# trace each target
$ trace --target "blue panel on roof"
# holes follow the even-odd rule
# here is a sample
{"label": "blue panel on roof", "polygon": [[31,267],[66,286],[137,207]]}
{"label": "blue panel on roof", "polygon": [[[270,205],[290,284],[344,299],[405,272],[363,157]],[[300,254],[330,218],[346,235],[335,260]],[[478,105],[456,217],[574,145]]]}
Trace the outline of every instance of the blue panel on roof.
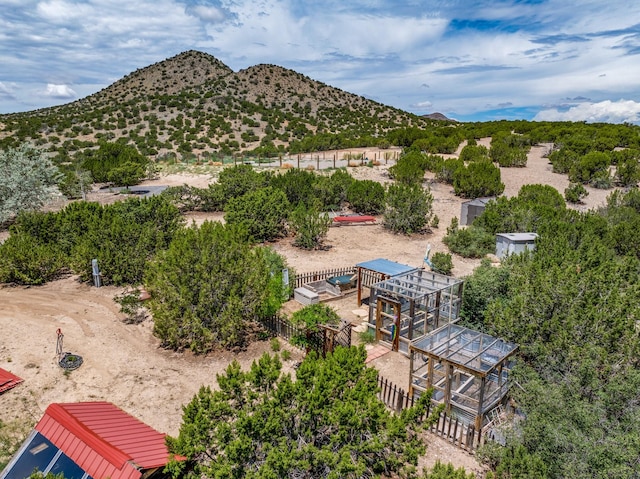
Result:
{"label": "blue panel on roof", "polygon": [[23,444],[20,450],[12,460],[5,470],[0,473],[0,478],[5,479],[27,479],[36,471],[43,472],[47,470],[56,475],[62,473],[65,479],[82,479],[85,475],[85,471],[83,470],[44,436],[37,431],[28,443]]}
{"label": "blue panel on roof", "polygon": [[85,475],[85,471],[83,470],[65,454],[61,454],[61,455],[58,459],[53,465],[50,471],[53,475],[63,474],[64,479],[81,479]]}
{"label": "blue panel on roof", "polygon": [[356,266],[362,268],[378,272],[387,275],[391,277],[406,273],[418,269],[418,268],[391,261],[383,258],[379,258],[377,259],[368,261],[357,264]]}

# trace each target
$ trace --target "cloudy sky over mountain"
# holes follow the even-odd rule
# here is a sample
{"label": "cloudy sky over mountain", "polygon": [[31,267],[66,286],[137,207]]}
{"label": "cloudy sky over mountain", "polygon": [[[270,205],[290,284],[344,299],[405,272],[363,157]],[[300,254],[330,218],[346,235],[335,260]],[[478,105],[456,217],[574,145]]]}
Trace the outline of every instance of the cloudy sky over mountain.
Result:
{"label": "cloudy sky over mountain", "polygon": [[640,2],[625,0],[415,0],[195,0],[0,0],[0,113],[23,111],[74,101],[102,89],[132,71],[191,49],[208,52],[236,71],[260,63],[271,63],[290,68],[327,84],[418,114],[438,111],[458,120],[521,119],[626,122],[640,123]]}

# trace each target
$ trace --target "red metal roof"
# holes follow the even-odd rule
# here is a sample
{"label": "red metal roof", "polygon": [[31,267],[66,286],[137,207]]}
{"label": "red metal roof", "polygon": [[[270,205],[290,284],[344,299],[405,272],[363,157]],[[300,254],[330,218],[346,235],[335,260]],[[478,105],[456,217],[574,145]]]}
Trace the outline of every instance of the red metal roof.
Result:
{"label": "red metal roof", "polygon": [[143,470],[164,466],[169,461],[169,454],[165,442],[165,435],[157,431],[110,403],[106,402],[79,402],[81,403],[51,404],[35,428],[41,433],[90,475],[95,479],[102,479],[108,477],[112,479],[139,479]]}
{"label": "red metal roof", "polygon": [[23,379],[1,368],[0,369],[0,394],[16,386],[24,381]]}

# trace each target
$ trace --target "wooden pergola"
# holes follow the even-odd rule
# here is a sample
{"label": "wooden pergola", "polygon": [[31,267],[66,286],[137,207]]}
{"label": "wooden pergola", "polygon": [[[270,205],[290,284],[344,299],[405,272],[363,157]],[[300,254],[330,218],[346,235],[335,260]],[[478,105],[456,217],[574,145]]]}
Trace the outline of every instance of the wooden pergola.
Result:
{"label": "wooden pergola", "polygon": [[471,329],[454,324],[447,324],[410,344],[410,365],[411,377],[409,395],[418,394],[430,388],[434,389],[432,401],[445,404],[447,412],[454,412],[458,418],[468,423],[473,423],[478,431],[482,428],[488,413],[505,399],[509,388],[509,375],[512,365],[512,357],[517,349],[517,345]]}

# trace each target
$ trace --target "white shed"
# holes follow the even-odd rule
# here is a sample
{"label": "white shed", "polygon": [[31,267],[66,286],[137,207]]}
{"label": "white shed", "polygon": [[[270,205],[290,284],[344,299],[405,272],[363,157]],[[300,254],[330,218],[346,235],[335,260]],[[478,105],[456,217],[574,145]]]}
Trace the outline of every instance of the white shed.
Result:
{"label": "white shed", "polygon": [[527,250],[535,250],[535,241],[538,236],[537,233],[526,232],[528,233],[500,233],[496,235],[496,256],[501,259],[502,259],[511,254],[519,254]]}

